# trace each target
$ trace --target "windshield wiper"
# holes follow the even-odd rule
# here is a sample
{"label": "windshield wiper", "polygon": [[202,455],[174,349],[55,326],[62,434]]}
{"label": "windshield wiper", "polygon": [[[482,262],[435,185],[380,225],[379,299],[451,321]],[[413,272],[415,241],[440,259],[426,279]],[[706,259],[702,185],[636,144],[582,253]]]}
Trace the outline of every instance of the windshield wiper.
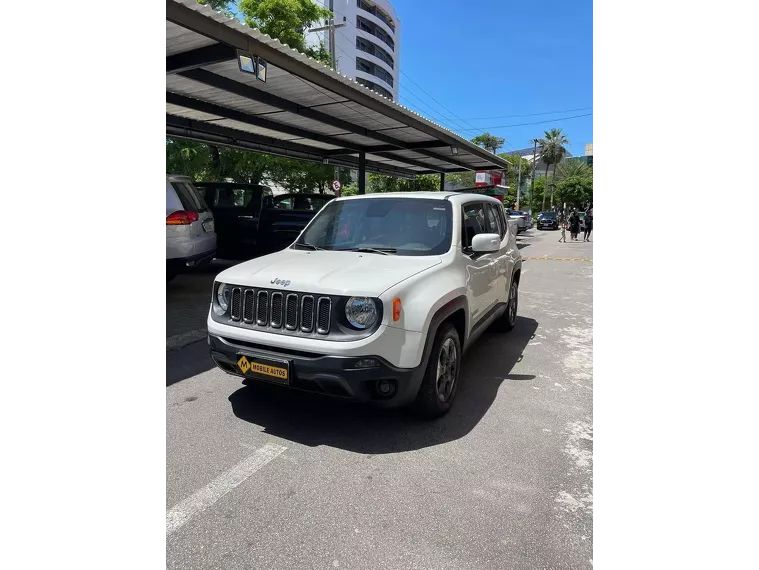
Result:
{"label": "windshield wiper", "polygon": [[385,255],[394,254],[398,251],[394,248],[382,248],[360,247],[353,248],[349,248],[342,251],[351,251],[371,253],[376,253]]}
{"label": "windshield wiper", "polygon": [[325,248],[306,242],[297,242],[292,246],[300,246],[307,247],[313,250],[322,250],[322,251],[326,250]]}

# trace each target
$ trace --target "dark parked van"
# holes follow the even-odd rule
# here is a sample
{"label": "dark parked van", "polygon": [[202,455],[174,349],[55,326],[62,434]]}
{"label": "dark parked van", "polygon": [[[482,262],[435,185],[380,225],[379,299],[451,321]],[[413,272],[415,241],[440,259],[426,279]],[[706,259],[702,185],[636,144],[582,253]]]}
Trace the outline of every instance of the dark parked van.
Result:
{"label": "dark parked van", "polygon": [[213,213],[216,226],[217,242],[217,257],[225,259],[248,259],[255,256],[258,248],[260,215],[263,208],[264,200],[271,197],[272,191],[268,186],[253,184],[216,182],[195,182],[196,186],[200,191]]}
{"label": "dark parked van", "polygon": [[330,195],[293,193],[273,196],[270,188],[263,185],[220,182],[197,182],[196,186],[201,192],[214,215],[217,238],[217,257],[225,259],[247,259],[281,250],[290,245],[321,208],[335,196]]}

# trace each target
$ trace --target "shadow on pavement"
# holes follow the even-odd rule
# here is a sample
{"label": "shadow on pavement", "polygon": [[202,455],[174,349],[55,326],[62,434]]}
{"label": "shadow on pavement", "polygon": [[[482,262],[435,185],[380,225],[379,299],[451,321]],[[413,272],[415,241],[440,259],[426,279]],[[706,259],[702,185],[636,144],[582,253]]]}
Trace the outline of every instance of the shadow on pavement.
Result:
{"label": "shadow on pavement", "polygon": [[207,340],[203,340],[190,344],[179,350],[166,352],[166,387],[171,386],[173,384],[215,368],[215,366],[209,355],[209,348]]}
{"label": "shadow on pavement", "polygon": [[252,382],[233,393],[229,398],[234,413],[238,418],[262,427],[265,433],[309,446],[326,445],[358,453],[373,454],[393,453],[419,449],[455,440],[467,435],[481,420],[494,401],[501,382],[533,380],[534,376],[509,374],[538,327],[536,320],[520,317],[514,329],[508,335],[487,331],[467,353],[463,360],[459,389],[452,410],[444,417],[431,421],[418,419],[405,410],[378,410],[360,404],[292,390],[259,382]]}

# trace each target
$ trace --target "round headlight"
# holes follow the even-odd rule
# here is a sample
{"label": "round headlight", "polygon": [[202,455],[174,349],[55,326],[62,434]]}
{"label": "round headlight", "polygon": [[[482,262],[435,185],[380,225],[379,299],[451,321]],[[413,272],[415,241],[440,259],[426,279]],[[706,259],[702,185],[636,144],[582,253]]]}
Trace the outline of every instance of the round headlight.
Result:
{"label": "round headlight", "polygon": [[228,310],[231,296],[231,289],[227,284],[219,283],[216,294],[217,303],[224,313]]}
{"label": "round headlight", "polygon": [[370,327],[375,324],[377,317],[377,309],[373,300],[368,297],[352,297],[346,302],[345,312],[348,322],[354,327],[362,330]]}

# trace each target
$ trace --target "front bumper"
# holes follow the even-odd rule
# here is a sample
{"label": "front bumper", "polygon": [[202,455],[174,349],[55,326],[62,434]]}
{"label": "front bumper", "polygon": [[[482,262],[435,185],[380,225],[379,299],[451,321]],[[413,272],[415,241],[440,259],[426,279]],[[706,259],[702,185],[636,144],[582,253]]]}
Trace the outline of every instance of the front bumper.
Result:
{"label": "front bumper", "polygon": [[[209,334],[208,339],[211,358],[218,367],[229,374],[246,377],[238,367],[237,362],[242,354],[265,359],[286,359],[290,365],[290,376],[289,385],[283,387],[303,390],[375,404],[382,407],[396,407],[411,403],[416,397],[425,369],[424,361],[417,368],[396,368],[381,357],[373,355],[357,356],[336,356],[307,353],[229,339]],[[378,365],[370,368],[356,368],[357,361],[372,358]],[[378,390],[382,380],[391,384],[391,393],[385,396]]]}

